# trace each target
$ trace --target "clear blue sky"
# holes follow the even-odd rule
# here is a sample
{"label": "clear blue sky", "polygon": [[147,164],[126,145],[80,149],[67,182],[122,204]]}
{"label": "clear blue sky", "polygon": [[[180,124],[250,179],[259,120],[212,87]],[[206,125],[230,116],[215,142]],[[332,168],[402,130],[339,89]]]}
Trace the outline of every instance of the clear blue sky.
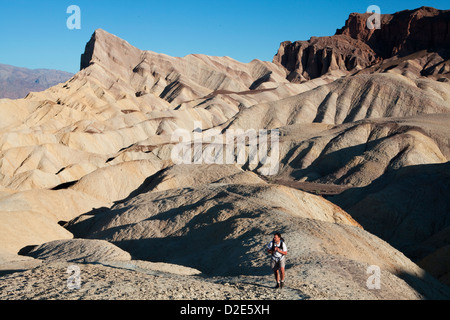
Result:
{"label": "clear blue sky", "polygon": [[[342,27],[351,12],[365,12],[368,6],[374,4],[379,6],[382,13],[392,13],[407,9],[413,9],[423,6],[430,6],[440,9],[450,9],[450,1],[427,1],[403,0],[377,1],[335,1],[232,0],[166,1],[142,0],[130,1],[106,0],[41,0],[37,1],[13,0],[0,0],[0,63],[30,68],[40,68],[57,69],[76,73],[79,69],[80,56],[95,29],[101,28],[126,40],[133,45],[143,50],[149,50],[174,56],[184,56],[191,53],[200,53],[219,56],[229,56],[244,63],[256,58],[266,61],[271,61],[281,41],[307,40],[312,36],[324,36],[333,35],[337,28]],[[69,30],[65,24],[70,15],[66,12],[69,5],[78,5],[81,10],[81,30]]]}

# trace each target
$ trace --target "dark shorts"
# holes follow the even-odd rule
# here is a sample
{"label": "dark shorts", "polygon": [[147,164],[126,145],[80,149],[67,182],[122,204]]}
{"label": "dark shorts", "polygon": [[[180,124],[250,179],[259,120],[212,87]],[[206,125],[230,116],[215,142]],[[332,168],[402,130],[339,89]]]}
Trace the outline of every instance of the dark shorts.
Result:
{"label": "dark shorts", "polygon": [[279,270],[283,268],[283,269],[285,268],[285,264],[286,258],[283,258],[283,259],[276,261],[278,260],[271,259],[271,267],[273,271],[275,271]]}

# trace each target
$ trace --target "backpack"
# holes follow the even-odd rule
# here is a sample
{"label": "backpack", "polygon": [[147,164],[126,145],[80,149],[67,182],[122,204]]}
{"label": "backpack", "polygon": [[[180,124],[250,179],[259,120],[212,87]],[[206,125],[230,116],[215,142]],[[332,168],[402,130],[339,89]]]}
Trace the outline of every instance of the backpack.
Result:
{"label": "backpack", "polygon": [[[280,242],[279,248],[282,250],[283,250],[283,245],[284,239],[282,238],[281,237]],[[275,249],[275,243],[272,239],[272,251],[276,250]]]}

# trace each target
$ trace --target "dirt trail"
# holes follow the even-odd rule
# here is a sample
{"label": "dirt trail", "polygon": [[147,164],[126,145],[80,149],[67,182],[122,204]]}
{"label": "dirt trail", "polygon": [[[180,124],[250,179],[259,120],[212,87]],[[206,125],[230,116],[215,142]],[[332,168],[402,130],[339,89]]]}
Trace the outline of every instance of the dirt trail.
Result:
{"label": "dirt trail", "polygon": [[67,268],[72,264],[65,262],[56,262],[42,265],[32,269],[3,276],[0,283],[0,299],[19,300],[37,299],[54,300],[176,300],[273,300],[277,299],[288,300],[296,300],[309,299],[310,296],[298,290],[287,287],[275,291],[272,277],[229,277],[207,278],[201,275],[191,275],[171,273],[153,269],[146,269],[130,262],[103,264],[76,264],[79,268],[81,281],[79,289],[69,289],[68,284],[75,284],[69,279],[75,275],[67,273]]}

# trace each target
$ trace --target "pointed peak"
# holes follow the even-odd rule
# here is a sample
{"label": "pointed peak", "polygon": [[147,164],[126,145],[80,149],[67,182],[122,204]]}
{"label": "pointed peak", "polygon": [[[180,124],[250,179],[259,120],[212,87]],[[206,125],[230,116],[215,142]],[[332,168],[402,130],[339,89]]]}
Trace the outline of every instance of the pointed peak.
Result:
{"label": "pointed peak", "polygon": [[92,36],[94,38],[98,40],[100,39],[104,40],[108,38],[111,39],[115,39],[119,41],[123,41],[126,42],[126,41],[111,33],[103,29],[99,28],[95,30]]}
{"label": "pointed peak", "polygon": [[80,66],[80,70],[87,68],[91,63],[94,53],[94,51],[97,39],[98,39],[105,33],[107,32],[102,29],[96,29],[87,43],[85,47],[85,51],[84,52],[81,56]]}
{"label": "pointed peak", "polygon": [[[114,53],[119,55],[126,52],[126,50],[115,50],[112,48],[129,48],[129,50],[138,51],[140,50],[134,47],[126,41],[120,38],[115,35],[104,30],[99,28],[94,31],[88,43],[86,44],[84,53],[81,56],[80,66],[80,70],[84,69],[90,66],[92,63],[100,61],[106,62],[105,59],[107,57],[113,57]],[[116,57],[119,61],[121,57]]]}

